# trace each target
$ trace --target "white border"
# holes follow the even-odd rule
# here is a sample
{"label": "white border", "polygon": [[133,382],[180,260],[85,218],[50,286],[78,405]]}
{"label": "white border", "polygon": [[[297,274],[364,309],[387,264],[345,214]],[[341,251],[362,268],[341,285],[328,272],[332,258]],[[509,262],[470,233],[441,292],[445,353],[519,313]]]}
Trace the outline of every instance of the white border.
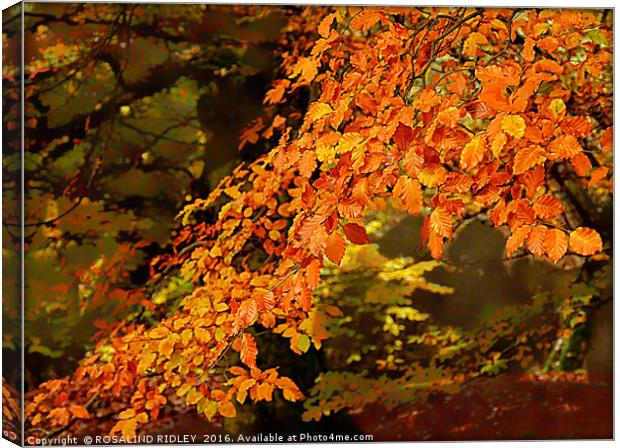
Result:
{"label": "white border", "polygon": [[[565,0],[561,2],[550,0],[525,1],[521,0],[510,0],[503,4],[490,0],[479,0],[474,3],[455,0],[408,1],[404,0],[358,0],[353,2],[324,0],[306,1],[262,0],[255,1],[249,0],[227,1],[215,0],[208,2],[172,1],[152,0],[148,1],[140,0],[125,0],[130,3],[204,3],[227,4],[254,4],[277,5],[305,4],[324,5],[344,4],[361,5],[425,6],[464,6],[540,8],[546,7],[565,8],[615,8],[617,2],[613,0],[591,0],[587,2],[575,0]],[[572,448],[591,444],[596,447],[616,446],[616,441],[545,441],[519,442],[474,441],[470,442],[390,442],[403,446],[419,446],[450,447],[469,446],[478,443],[486,447],[521,447],[525,444],[532,443],[541,448],[553,447]],[[617,335],[614,324],[614,385],[618,385],[618,368]],[[617,235],[618,215],[618,209],[614,199],[614,235]],[[0,6],[4,9],[16,3],[14,0],[0,0]],[[4,439],[0,439],[0,448],[8,448],[16,446]],[[335,444],[315,443],[310,446],[333,448]],[[615,399],[614,401],[614,429],[618,428],[618,415],[615,411]],[[618,33],[614,32],[614,48],[618,48]],[[618,127],[614,125],[614,141],[618,141]],[[614,305],[614,323],[618,321],[618,309]],[[614,54],[614,81],[618,72],[618,67],[615,63],[615,52]],[[370,446],[362,443],[352,443],[345,446]],[[614,100],[614,116],[618,116],[618,106]],[[618,243],[614,248],[614,260],[618,255]],[[278,446],[289,447],[301,445],[288,444],[281,444]],[[91,2],[110,2],[107,0],[91,0]],[[186,447],[191,445],[169,445],[173,447]],[[384,443],[375,443],[371,446],[387,445]],[[616,291],[615,274],[614,276],[614,297]],[[3,358],[0,349],[0,364]],[[130,445],[141,448],[145,445]],[[615,13],[614,15],[614,30],[615,32]],[[0,332],[2,323],[0,319]],[[0,275],[0,286],[2,280]]]}

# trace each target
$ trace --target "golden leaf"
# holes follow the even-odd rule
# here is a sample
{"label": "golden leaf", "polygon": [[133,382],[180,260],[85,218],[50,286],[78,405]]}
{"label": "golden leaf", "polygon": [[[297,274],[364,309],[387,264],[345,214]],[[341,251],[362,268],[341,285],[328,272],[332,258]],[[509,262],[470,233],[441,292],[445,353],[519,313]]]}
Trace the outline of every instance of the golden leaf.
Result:
{"label": "golden leaf", "polygon": [[307,112],[307,117],[312,121],[316,121],[329,114],[333,112],[333,111],[330,105],[325,103],[320,102],[316,102],[311,104]]}
{"label": "golden leaf", "polygon": [[517,139],[522,138],[525,132],[526,125],[524,119],[519,115],[509,115],[503,118],[501,126],[503,131],[509,135]]}

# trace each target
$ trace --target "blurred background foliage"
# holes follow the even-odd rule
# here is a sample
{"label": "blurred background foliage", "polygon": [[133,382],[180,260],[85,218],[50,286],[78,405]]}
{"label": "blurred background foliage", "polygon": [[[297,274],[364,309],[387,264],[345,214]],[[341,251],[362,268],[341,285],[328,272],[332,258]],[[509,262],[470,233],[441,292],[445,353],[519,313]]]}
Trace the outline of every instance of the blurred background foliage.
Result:
{"label": "blurred background foliage", "polygon": [[[139,309],[149,277],[148,260],[155,255],[169,250],[178,225],[174,218],[178,210],[195,197],[203,196],[245,156],[237,150],[239,131],[262,110],[262,99],[273,75],[275,61],[271,54],[284,21],[282,8],[220,7],[209,5],[161,5],[28,3],[24,5],[25,31],[25,154],[26,326],[26,349],[31,384],[72,371],[98,327],[106,320],[118,320]],[[17,243],[19,216],[18,197],[20,149],[7,143],[19,141],[19,44],[19,9],[5,11],[3,22],[4,147],[5,202],[4,229],[5,242]],[[12,332],[5,332],[4,349],[15,350],[19,333],[15,325]],[[16,265],[18,254],[7,245],[3,253],[5,265]],[[14,278],[5,278],[4,297],[15,297]],[[5,318],[13,311],[5,309]]]}

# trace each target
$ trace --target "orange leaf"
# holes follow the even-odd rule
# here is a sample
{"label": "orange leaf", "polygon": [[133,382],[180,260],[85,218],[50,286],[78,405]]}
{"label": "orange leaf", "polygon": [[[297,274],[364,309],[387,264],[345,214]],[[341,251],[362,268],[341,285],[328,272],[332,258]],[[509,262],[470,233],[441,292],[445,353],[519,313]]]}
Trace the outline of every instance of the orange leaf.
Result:
{"label": "orange leaf", "polygon": [[269,311],[273,309],[275,305],[275,297],[273,291],[262,288],[259,288],[254,291],[252,298],[256,301],[258,310],[263,311]]}
{"label": "orange leaf", "polygon": [[290,84],[290,80],[276,80],[273,84],[273,88],[266,93],[264,101],[265,103],[276,104],[282,101],[286,90]]}
{"label": "orange leaf", "polygon": [[49,412],[49,416],[55,426],[63,426],[67,425],[70,421],[71,417],[71,413],[69,411],[66,407],[56,407]]}
{"label": "orange leaf", "polygon": [[606,177],[607,174],[609,170],[608,168],[603,166],[603,167],[596,168],[596,169],[592,171],[590,179],[588,183],[588,189],[592,188],[592,186],[596,185],[599,181]]}
{"label": "orange leaf", "polygon": [[536,202],[532,205],[537,217],[544,219],[551,218],[555,217],[562,213],[564,209],[561,201],[554,197],[548,194],[545,194],[538,198]]}
{"label": "orange leaf", "polygon": [[578,141],[576,137],[572,135],[561,135],[551,142],[549,146],[549,150],[551,154],[551,159],[560,158],[570,158],[582,152],[582,148]]}
{"label": "orange leaf", "polygon": [[544,247],[544,243],[548,228],[543,225],[536,225],[538,226],[533,226],[527,238],[526,243],[528,250],[533,254],[540,257],[545,253]]}
{"label": "orange leaf", "polygon": [[505,223],[506,223],[508,217],[508,213],[505,201],[502,197],[498,202],[496,206],[489,212],[489,216],[493,223],[496,228]]}
{"label": "orange leaf", "polygon": [[451,172],[448,176],[445,182],[442,187],[442,190],[449,192],[460,193],[465,193],[471,190],[473,182],[472,178],[464,174],[456,172]]}
{"label": "orange leaf", "polygon": [[289,78],[294,78],[301,74],[299,81],[303,83],[307,83],[311,82],[318,73],[319,61],[312,58],[306,57],[301,57],[296,63],[291,74],[290,73]]}
{"label": "orange leaf", "polygon": [[290,378],[286,377],[282,377],[277,379],[275,383],[278,388],[282,390],[284,398],[289,401],[296,401],[302,398],[303,395],[297,386]]}
{"label": "orange leaf", "polygon": [[253,386],[256,382],[256,379],[252,378],[250,378],[242,381],[237,391],[237,401],[241,404],[243,404],[247,396],[248,389]]}
{"label": "orange leaf", "polygon": [[546,160],[545,151],[539,146],[535,145],[520,150],[516,155],[514,159],[513,172],[516,175],[521,174],[533,167],[544,162]]}
{"label": "orange leaf", "polygon": [[118,417],[121,419],[127,419],[135,417],[136,414],[134,409],[130,408],[128,408],[118,414]]}
{"label": "orange leaf", "polygon": [[256,358],[258,351],[255,340],[252,335],[248,333],[244,333],[242,337],[242,342],[240,356],[241,361],[245,364],[250,367],[256,367]]}
{"label": "orange leaf", "polygon": [[217,407],[218,411],[223,417],[234,418],[236,415],[236,409],[234,405],[229,401],[225,401],[221,402],[218,402]]}
{"label": "orange leaf", "polygon": [[380,21],[383,15],[380,11],[372,9],[364,9],[358,13],[352,18],[350,23],[350,27],[355,30],[365,31],[371,28],[379,21]]}
{"label": "orange leaf", "polygon": [[431,108],[435,106],[441,102],[441,99],[434,89],[427,88],[419,92],[416,97],[412,104],[414,108],[418,109],[423,112],[430,112]]}
{"label": "orange leaf", "polygon": [[461,117],[461,113],[458,108],[454,107],[450,107],[437,114],[437,119],[441,124],[450,128],[455,128]]}
{"label": "orange leaf", "polygon": [[437,207],[431,214],[429,223],[430,227],[436,234],[445,238],[452,238],[452,217],[450,213],[442,207]]}
{"label": "orange leaf", "polygon": [[333,262],[334,264],[339,265],[345,253],[346,248],[346,244],[344,239],[341,234],[337,232],[334,232],[328,237],[327,244],[325,251],[325,254],[329,260]]}
{"label": "orange leaf", "polygon": [[298,164],[300,175],[305,178],[309,178],[312,174],[316,168],[317,164],[316,153],[313,151],[304,151]]}
{"label": "orange leaf", "polygon": [[526,200],[520,199],[511,202],[508,206],[509,214],[508,224],[513,232],[517,228],[525,224],[532,224],[536,219],[536,215],[533,209]]}
{"label": "orange leaf", "polygon": [[577,175],[582,177],[587,175],[591,168],[591,164],[590,160],[586,154],[582,152],[574,156],[570,160],[571,164],[573,167]]}
{"label": "orange leaf", "polygon": [[549,257],[552,261],[556,262],[560,260],[566,252],[568,247],[568,239],[565,233],[558,229],[550,229],[547,233],[545,237],[544,244],[544,248],[545,252]]}
{"label": "orange leaf", "polygon": [[613,129],[614,128],[610,127],[603,132],[599,141],[600,146],[603,153],[607,153],[611,151],[613,148]]}
{"label": "orange leaf", "polygon": [[530,232],[531,227],[528,225],[523,225],[513,231],[509,237],[506,242],[506,251],[508,258],[511,258],[514,252],[518,250],[522,246]]}
{"label": "orange leaf", "polygon": [[522,182],[525,187],[526,191],[526,195],[530,200],[534,197],[539,187],[544,184],[545,176],[545,172],[543,166],[538,166],[533,170],[529,171],[523,175]]}
{"label": "orange leaf", "polygon": [[256,316],[257,312],[257,304],[255,299],[251,298],[242,302],[237,312],[237,321],[238,325],[244,328],[250,325],[254,320]]}
{"label": "orange leaf", "polygon": [[413,129],[408,126],[404,125],[403,123],[399,123],[392,137],[398,149],[402,151],[406,151],[412,143],[413,139],[414,133]]}
{"label": "orange leaf", "polygon": [[331,28],[331,24],[333,23],[334,17],[335,19],[337,15],[336,13],[332,13],[328,15],[321,21],[321,22],[318,28],[318,32],[320,36],[326,38],[329,36]]}
{"label": "orange leaf", "polygon": [[468,143],[464,147],[461,153],[460,158],[460,162],[461,166],[465,169],[469,169],[473,168],[479,164],[482,160],[486,151],[487,147],[485,140],[482,134],[475,137]]}
{"label": "orange leaf", "polygon": [[71,405],[69,409],[72,415],[73,414],[76,418],[85,419],[89,419],[90,415],[88,411],[85,407],[77,405]]}
{"label": "orange leaf", "polygon": [[422,190],[418,181],[410,178],[404,175],[400,176],[393,189],[393,197],[402,203],[406,211],[415,216],[419,215],[422,205],[423,195]]}
{"label": "orange leaf", "polygon": [[358,224],[354,223],[347,223],[343,228],[344,233],[349,241],[355,244],[369,244],[370,240],[364,227]]}
{"label": "orange leaf", "polygon": [[325,247],[328,235],[323,224],[325,217],[317,215],[305,219],[299,232],[303,243],[307,245],[309,251],[315,255],[319,255]]}
{"label": "orange leaf", "polygon": [[415,178],[422,170],[424,166],[424,159],[423,155],[419,154],[415,147],[411,147],[407,153],[404,157],[403,162],[403,166],[406,171],[410,176]]}
{"label": "orange leaf", "polygon": [[269,402],[272,401],[272,397],[274,386],[268,383],[263,383],[257,386],[256,387],[256,401],[264,400]]}
{"label": "orange leaf", "polygon": [[589,256],[601,251],[602,249],[602,241],[600,235],[595,230],[584,227],[580,227],[570,233],[570,246],[572,251],[580,255]]}
{"label": "orange leaf", "polygon": [[429,164],[425,164],[423,169],[418,173],[418,179],[422,185],[431,188],[443,184],[448,176],[448,172],[441,164],[437,163],[433,163]]}
{"label": "orange leaf", "polygon": [[463,53],[467,56],[471,58],[475,58],[477,54],[478,45],[484,45],[488,44],[487,37],[483,34],[479,32],[473,32],[468,36],[463,45]]}
{"label": "orange leaf", "polygon": [[590,135],[592,130],[592,126],[586,117],[580,116],[575,117],[568,117],[562,120],[561,124],[561,128],[563,132],[573,135],[579,138],[584,138]]}
{"label": "orange leaf", "polygon": [[434,231],[430,230],[428,236],[428,246],[430,250],[432,257],[436,260],[441,260],[443,253],[443,238]]}
{"label": "orange leaf", "polygon": [[118,421],[111,430],[110,433],[114,434],[121,431],[122,436],[127,437],[134,437],[136,433],[137,424],[136,419],[132,418],[132,419]]}
{"label": "orange leaf", "polygon": [[314,258],[306,267],[305,272],[306,283],[311,290],[315,289],[319,282],[320,278],[320,274],[321,264],[318,259]]}
{"label": "orange leaf", "polygon": [[521,55],[525,61],[530,62],[534,61],[535,55],[534,46],[535,42],[533,39],[528,37],[525,42],[522,51],[521,50]]}

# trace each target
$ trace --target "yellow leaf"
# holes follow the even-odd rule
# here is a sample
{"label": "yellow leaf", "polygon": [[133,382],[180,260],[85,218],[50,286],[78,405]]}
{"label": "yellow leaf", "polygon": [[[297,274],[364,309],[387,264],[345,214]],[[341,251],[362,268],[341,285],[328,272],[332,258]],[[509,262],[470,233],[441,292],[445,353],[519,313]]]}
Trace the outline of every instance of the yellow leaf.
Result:
{"label": "yellow leaf", "polygon": [[138,365],[138,371],[140,372],[144,372],[152,366],[157,357],[156,353],[147,353],[141,357],[140,358]]}
{"label": "yellow leaf", "polygon": [[499,132],[498,134],[493,140],[491,144],[491,150],[493,154],[496,158],[499,156],[507,141],[507,137],[506,136],[503,132]]}
{"label": "yellow leaf", "polygon": [[517,139],[522,138],[525,132],[525,120],[521,116],[517,115],[510,115],[503,118],[502,123],[502,130],[506,133]]}
{"label": "yellow leaf", "polygon": [[316,121],[325,116],[333,112],[333,111],[330,105],[325,103],[320,102],[316,102],[309,106],[307,113],[307,117],[312,121]]}
{"label": "yellow leaf", "polygon": [[192,338],[193,337],[193,333],[191,329],[187,329],[183,331],[181,335],[181,341],[184,346],[187,346]]}
{"label": "yellow leaf", "polygon": [[192,387],[192,385],[188,383],[185,383],[177,390],[176,395],[180,397],[186,394]]}
{"label": "yellow leaf", "polygon": [[566,110],[566,106],[563,100],[559,98],[554,98],[549,104],[549,108],[553,113],[556,117],[558,117],[564,114]]}
{"label": "yellow leaf", "polygon": [[216,414],[217,410],[217,403],[213,401],[206,399],[202,400],[202,404],[201,408],[203,413],[207,418],[209,421]]}
{"label": "yellow leaf", "polygon": [[203,395],[198,389],[194,388],[192,388],[187,395],[185,400],[187,405],[194,405],[198,403],[203,397]]}
{"label": "yellow leaf", "polygon": [[483,135],[481,134],[475,137],[468,143],[464,147],[461,153],[460,160],[461,166],[465,169],[470,169],[476,166],[483,160],[486,149],[486,143]]}
{"label": "yellow leaf", "polygon": [[135,411],[135,410],[131,408],[130,408],[123,411],[118,415],[119,419],[128,419],[136,416]]}
{"label": "yellow leaf", "polygon": [[363,141],[363,137],[359,133],[355,132],[350,132],[342,135],[338,142],[336,149],[336,153],[342,154],[350,151],[356,148]]}
{"label": "yellow leaf", "polygon": [[310,340],[308,336],[304,334],[299,334],[296,341],[296,346],[300,351],[304,353],[309,349],[310,345]]}

